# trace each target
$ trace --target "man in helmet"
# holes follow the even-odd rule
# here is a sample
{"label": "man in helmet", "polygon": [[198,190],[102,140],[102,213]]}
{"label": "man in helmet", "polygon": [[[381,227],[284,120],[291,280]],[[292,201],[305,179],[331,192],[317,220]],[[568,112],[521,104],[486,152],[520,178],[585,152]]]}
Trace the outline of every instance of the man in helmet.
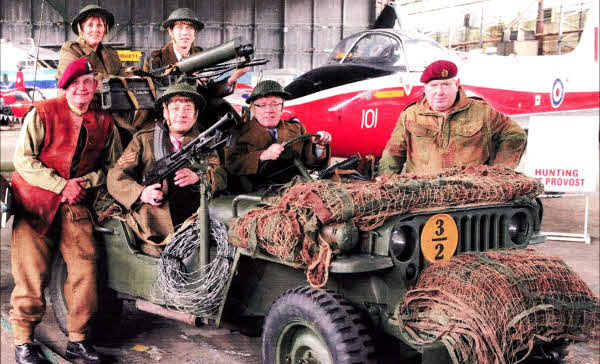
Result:
{"label": "man in helmet", "polygon": [[277,82],[270,80],[259,82],[246,102],[250,104],[253,118],[234,133],[236,141],[233,146],[225,148],[225,159],[226,167],[231,175],[236,176],[240,186],[234,186],[246,192],[254,190],[265,184],[287,182],[298,172],[293,163],[293,158],[298,158],[309,168],[321,169],[327,166],[330,156],[329,144],[332,136],[326,131],[318,131],[319,136],[308,139],[295,141],[284,148],[282,144],[295,137],[306,134],[306,127],[296,119],[281,120],[284,100],[291,96]]}
{"label": "man in helmet", "polygon": [[424,86],[424,93],[416,103],[409,106],[402,112],[382,155],[379,167],[379,174],[401,173],[403,166],[407,173],[425,173],[445,168],[475,164],[498,165],[514,169],[518,164],[525,149],[527,138],[522,128],[514,121],[508,117],[499,113],[483,100],[475,100],[467,97],[457,77],[458,69],[454,63],[444,60],[431,63],[424,71],[420,79]]}
{"label": "man in helmet", "polygon": [[[208,161],[209,167],[205,176],[208,180],[201,181],[201,175],[190,166],[186,165],[159,183],[148,186],[141,185],[142,176],[154,168],[154,137],[153,128],[137,132],[113,168],[108,172],[107,185],[109,193],[120,203],[129,210],[126,220],[128,224],[145,242],[141,248],[146,254],[158,256],[165,239],[174,227],[182,223],[196,211],[199,205],[198,183],[206,183],[212,192],[226,188],[226,173],[220,166],[217,152],[213,151]],[[175,152],[200,135],[200,130],[196,122],[199,114],[204,108],[206,103],[203,97],[195,91],[195,88],[185,83],[171,85],[155,103],[156,108],[161,108],[164,120],[169,131],[169,147],[171,152]]]}
{"label": "man in helmet", "polygon": [[[178,8],[172,12],[166,20],[162,22],[161,26],[168,32],[171,39],[167,45],[160,49],[151,52],[150,66],[146,63],[144,67],[146,71],[163,67],[179,62],[182,58],[186,58],[204,50],[194,45],[198,32],[204,28],[204,24],[200,21],[194,12],[188,8]],[[233,92],[236,83],[239,78],[249,71],[249,68],[235,69],[228,78],[217,82],[209,82],[199,86],[198,90],[207,102],[207,107],[200,122],[204,123],[203,127],[208,127],[215,122],[226,113],[233,110],[229,104],[222,99]]]}

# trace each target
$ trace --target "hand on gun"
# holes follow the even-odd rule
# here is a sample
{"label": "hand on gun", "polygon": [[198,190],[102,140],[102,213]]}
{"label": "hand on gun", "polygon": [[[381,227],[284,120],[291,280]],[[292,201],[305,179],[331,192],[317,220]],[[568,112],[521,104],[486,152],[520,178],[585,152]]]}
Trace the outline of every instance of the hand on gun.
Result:
{"label": "hand on gun", "polygon": [[79,177],[72,179],[68,180],[66,185],[61,192],[61,203],[67,202],[69,204],[76,204],[82,201],[86,194],[85,185],[85,181],[86,181],[84,177]]}
{"label": "hand on gun", "polygon": [[200,180],[200,178],[198,174],[192,171],[188,168],[184,168],[175,172],[174,181],[175,185],[180,186],[178,187],[183,187],[194,184]]}
{"label": "hand on gun", "polygon": [[142,192],[140,196],[140,200],[145,203],[147,203],[153,206],[159,206],[162,202],[163,194],[161,189],[162,185],[159,183],[157,183],[146,187]]}
{"label": "hand on gun", "polygon": [[250,68],[249,67],[245,67],[243,68],[235,69],[229,77],[227,83],[228,86],[230,86],[237,82],[238,79],[248,72],[249,72]]}

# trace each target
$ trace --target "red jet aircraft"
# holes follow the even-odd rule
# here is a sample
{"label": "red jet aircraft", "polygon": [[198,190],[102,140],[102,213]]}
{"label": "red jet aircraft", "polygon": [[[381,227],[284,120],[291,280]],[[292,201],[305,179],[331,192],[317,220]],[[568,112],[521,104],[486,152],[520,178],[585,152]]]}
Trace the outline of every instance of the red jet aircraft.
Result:
{"label": "red jet aircraft", "polygon": [[453,60],[459,67],[458,77],[470,96],[483,98],[497,110],[512,117],[526,127],[530,115],[573,113],[587,113],[598,114],[599,104],[598,21],[598,5],[594,4],[588,15],[587,23],[578,46],[573,52],[560,56],[527,57],[477,56],[458,56],[425,36],[392,29],[377,29],[360,32],[342,40],[331,53],[327,65],[311,70],[296,79],[285,88],[294,98],[285,102],[284,119],[296,117],[304,123],[309,131],[328,130],[333,136],[332,150],[335,156],[344,157],[357,153],[380,156],[402,110],[418,99],[424,86],[419,81],[421,73],[428,64],[439,59]]}

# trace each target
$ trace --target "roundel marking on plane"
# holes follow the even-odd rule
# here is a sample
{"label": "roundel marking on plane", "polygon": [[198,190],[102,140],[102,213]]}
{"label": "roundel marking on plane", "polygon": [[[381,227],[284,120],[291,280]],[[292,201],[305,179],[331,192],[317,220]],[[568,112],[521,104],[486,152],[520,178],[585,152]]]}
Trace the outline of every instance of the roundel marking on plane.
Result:
{"label": "roundel marking on plane", "polygon": [[561,105],[564,98],[564,94],[565,92],[563,83],[560,78],[557,78],[554,82],[551,93],[551,97],[552,107],[557,108]]}

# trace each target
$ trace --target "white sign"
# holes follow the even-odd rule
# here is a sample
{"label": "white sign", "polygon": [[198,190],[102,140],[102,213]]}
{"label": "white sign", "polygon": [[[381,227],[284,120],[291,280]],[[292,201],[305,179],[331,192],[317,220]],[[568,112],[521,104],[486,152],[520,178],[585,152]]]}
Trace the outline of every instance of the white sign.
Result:
{"label": "white sign", "polygon": [[546,192],[595,192],[599,169],[599,124],[597,116],[533,116],[529,122],[529,128],[527,152],[526,175],[539,179],[544,184]]}

